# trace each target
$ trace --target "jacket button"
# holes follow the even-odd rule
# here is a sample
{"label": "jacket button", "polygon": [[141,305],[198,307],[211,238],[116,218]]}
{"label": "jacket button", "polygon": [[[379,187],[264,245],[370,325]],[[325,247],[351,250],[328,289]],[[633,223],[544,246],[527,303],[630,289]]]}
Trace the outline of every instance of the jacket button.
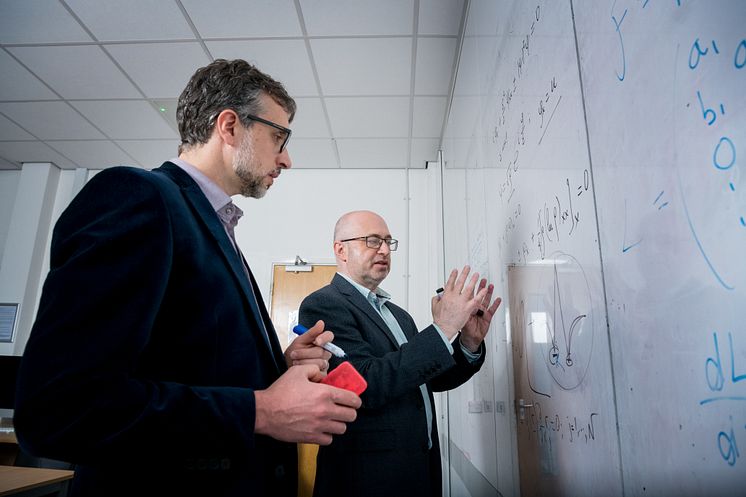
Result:
{"label": "jacket button", "polygon": [[278,465],[275,469],[274,473],[276,478],[279,479],[283,478],[285,475],[285,469],[283,465]]}

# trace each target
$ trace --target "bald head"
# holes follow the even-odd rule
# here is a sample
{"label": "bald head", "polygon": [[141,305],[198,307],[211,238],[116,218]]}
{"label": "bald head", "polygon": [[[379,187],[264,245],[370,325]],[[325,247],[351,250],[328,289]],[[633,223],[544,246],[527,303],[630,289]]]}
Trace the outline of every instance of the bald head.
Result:
{"label": "bald head", "polygon": [[[368,247],[364,237],[374,235],[382,239],[390,239],[391,235],[384,219],[374,212],[361,210],[349,212],[340,217],[335,226],[334,233],[334,249],[338,270],[360,284],[371,290],[375,290],[380,283],[388,274],[390,270],[390,260],[391,250],[385,242],[378,248]],[[355,239],[345,242],[340,240]]]}
{"label": "bald head", "polygon": [[380,222],[384,225],[386,224],[382,217],[372,211],[360,210],[349,212],[341,216],[337,222],[334,229],[334,241],[339,240],[376,233],[366,233],[362,234],[358,233],[361,227],[376,221]]}

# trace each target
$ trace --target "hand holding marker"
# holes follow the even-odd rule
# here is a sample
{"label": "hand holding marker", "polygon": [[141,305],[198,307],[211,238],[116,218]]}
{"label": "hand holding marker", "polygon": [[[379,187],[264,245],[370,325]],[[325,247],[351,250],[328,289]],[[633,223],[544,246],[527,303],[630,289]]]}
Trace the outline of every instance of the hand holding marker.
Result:
{"label": "hand holding marker", "polygon": [[[436,290],[436,293],[439,298],[443,292],[444,294],[444,289],[445,288],[441,287]],[[478,309],[475,314],[476,314],[477,317],[481,317],[484,313],[482,309]]]}
{"label": "hand holding marker", "polygon": [[[367,382],[348,361],[344,361],[320,381],[323,383],[348,390],[360,395],[367,387]],[[345,352],[339,347],[327,341],[322,347],[337,357],[341,358],[346,356]],[[293,332],[300,336],[309,329],[301,325],[297,325],[293,328]]]}
{"label": "hand holding marker", "polygon": [[[337,357],[342,358],[346,356],[345,352],[339,347],[330,342],[327,342],[320,346]],[[293,332],[300,336],[301,335],[308,331],[308,328],[301,325],[297,325],[293,328]]]}

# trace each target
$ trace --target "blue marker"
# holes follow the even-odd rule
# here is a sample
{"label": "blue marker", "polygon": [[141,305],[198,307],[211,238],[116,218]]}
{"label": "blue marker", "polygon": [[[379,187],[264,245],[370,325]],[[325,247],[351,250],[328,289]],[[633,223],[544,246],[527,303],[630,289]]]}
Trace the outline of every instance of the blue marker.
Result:
{"label": "blue marker", "polygon": [[[339,347],[330,342],[328,342],[324,344],[323,343],[322,347],[337,357],[342,358],[346,356],[345,352]],[[301,325],[297,325],[293,328],[293,332],[300,336],[309,330],[306,327]]]}

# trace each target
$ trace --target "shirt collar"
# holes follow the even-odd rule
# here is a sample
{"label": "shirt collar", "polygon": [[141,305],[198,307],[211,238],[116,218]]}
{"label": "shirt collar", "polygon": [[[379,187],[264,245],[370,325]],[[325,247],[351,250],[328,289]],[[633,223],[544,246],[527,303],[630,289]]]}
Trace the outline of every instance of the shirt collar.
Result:
{"label": "shirt collar", "polygon": [[176,165],[186,172],[198,185],[208,200],[215,211],[219,213],[220,210],[232,203],[231,197],[226,193],[215,183],[193,165],[179,158],[174,158],[169,161]]}
{"label": "shirt collar", "polygon": [[383,306],[387,301],[391,300],[391,295],[387,292],[379,287],[374,292],[353,280],[352,278],[345,274],[338,272],[338,274],[344,278],[354,286],[366,299],[366,300],[371,301],[372,296],[375,296],[380,303],[379,306]]}
{"label": "shirt collar", "polygon": [[224,224],[230,228],[235,228],[238,222],[243,215],[243,211],[231,201],[216,211],[218,216]]}

